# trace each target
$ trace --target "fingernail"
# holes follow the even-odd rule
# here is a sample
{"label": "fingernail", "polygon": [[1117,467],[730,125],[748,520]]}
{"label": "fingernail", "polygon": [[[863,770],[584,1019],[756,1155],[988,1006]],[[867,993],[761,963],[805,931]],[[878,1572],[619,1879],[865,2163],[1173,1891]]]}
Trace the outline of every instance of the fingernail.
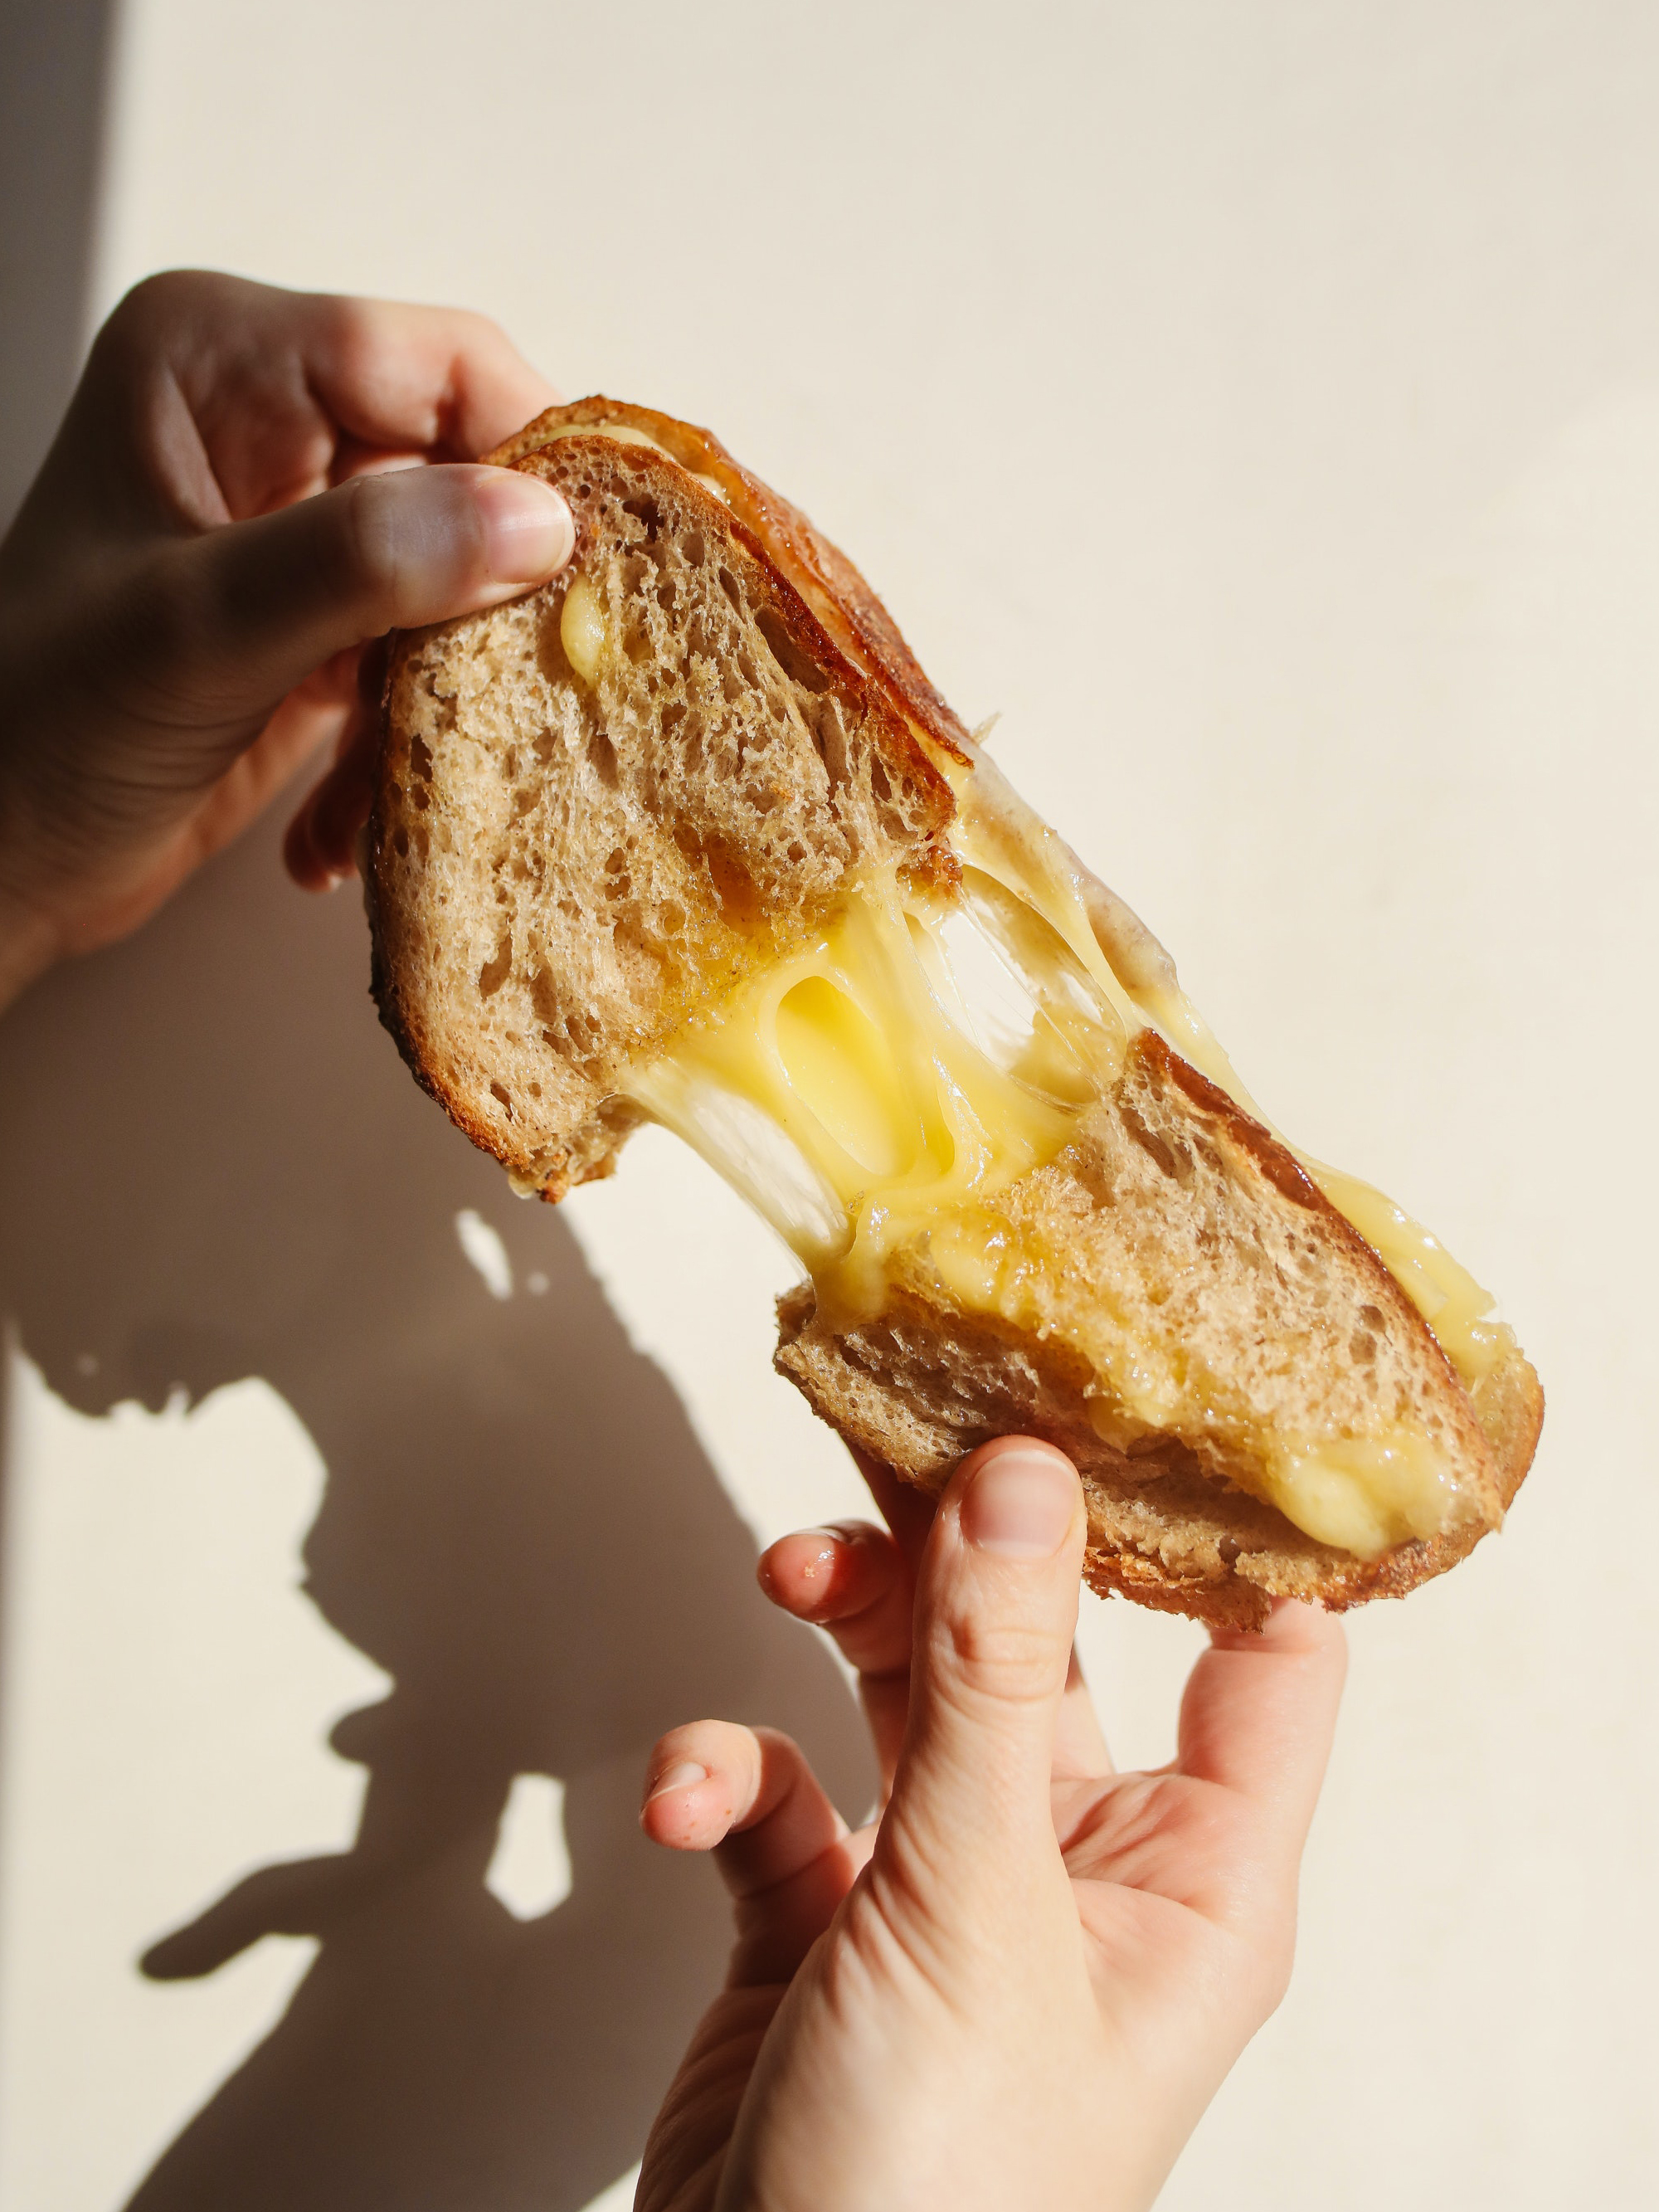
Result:
{"label": "fingernail", "polygon": [[809,1543],[814,1547],[811,1558],[800,1565],[799,1571],[803,1582],[810,1585],[834,1571],[838,1553],[848,1543],[843,1533],[828,1526],[817,1526],[798,1531],[791,1540],[796,1543]]}
{"label": "fingernail", "polygon": [[682,1761],[675,1764],[658,1778],[647,1798],[647,1803],[672,1791],[693,1786],[708,1778],[708,1770],[695,1761]]}
{"label": "fingernail", "polygon": [[1077,1477],[1064,1462],[1049,1454],[1012,1449],[992,1455],[969,1480],[960,1510],[960,1522],[965,1540],[981,1551],[1004,1559],[1032,1560],[1053,1556],[1069,1533],[1078,1495]]}
{"label": "fingernail", "polygon": [[492,470],[480,477],[472,491],[483,526],[486,557],[491,574],[500,582],[526,583],[550,576],[566,566],[575,547],[575,526],[569,508],[558,490],[536,477],[510,470]]}

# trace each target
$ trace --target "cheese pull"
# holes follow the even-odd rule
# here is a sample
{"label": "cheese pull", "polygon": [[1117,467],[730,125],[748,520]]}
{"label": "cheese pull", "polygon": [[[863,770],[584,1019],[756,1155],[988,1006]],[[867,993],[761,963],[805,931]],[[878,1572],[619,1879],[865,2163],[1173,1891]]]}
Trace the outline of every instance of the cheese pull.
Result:
{"label": "cheese pull", "polygon": [[[1136,923],[1128,954],[1110,957],[1090,918],[1086,887],[1061,841],[1021,821],[1006,786],[981,807],[972,774],[957,778],[961,811],[952,840],[963,872],[959,894],[929,893],[887,877],[864,884],[805,946],[754,976],[626,1081],[629,1098],[690,1144],[768,1219],[811,1273],[823,1325],[848,1332],[881,1314],[896,1268],[924,1268],[957,1304],[1026,1331],[1042,1329],[1043,1254],[1020,1249],[986,1205],[1059,1154],[1077,1135],[1080,1116],[1117,1083],[1130,1037],[1149,1027],[1260,1120],[1227,1060],[1180,989],[1169,960]],[[1424,1431],[1400,1423],[1359,1435],[1275,1437],[1257,1484],[1260,1494],[1306,1534],[1364,1559],[1441,1530],[1464,1504],[1449,1459]],[[1315,1180],[1391,1269],[1468,1382],[1486,1372],[1504,1333],[1484,1319],[1492,1302],[1426,1231],[1369,1186],[1308,1163]],[[1103,1437],[1127,1444],[1166,1417],[1176,1385],[1155,1356],[1099,1358],[1096,1425]],[[1073,1330],[1073,1349],[1098,1354],[1084,1328]]]}
{"label": "cheese pull", "polygon": [[1381,1194],[1290,1147],[1257,1109],[1153,934],[1009,788],[929,681],[864,578],[811,523],[695,425],[599,396],[546,411],[489,456],[558,488],[577,522],[577,556],[562,576],[513,602],[393,641],[365,866],[380,1013],[423,1085],[525,1190],[550,1200],[612,1169],[631,1129],[653,1118],[690,1143],[778,1231],[811,1279],[781,1303],[777,1365],[845,1437],[929,1490],[983,1437],[1031,1430],[1071,1452],[1084,1481],[1091,1584],[1223,1625],[1259,1626],[1279,1595],[1344,1605],[1413,1588],[1498,1525],[1536,1444],[1542,1393],[1485,1292],[1424,1228]]}

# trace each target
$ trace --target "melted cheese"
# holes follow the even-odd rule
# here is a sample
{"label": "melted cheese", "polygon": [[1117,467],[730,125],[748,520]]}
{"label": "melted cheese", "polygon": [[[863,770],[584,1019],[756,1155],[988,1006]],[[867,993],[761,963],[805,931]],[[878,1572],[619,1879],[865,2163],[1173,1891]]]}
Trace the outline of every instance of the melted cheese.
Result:
{"label": "melted cheese", "polygon": [[[710,1159],[771,1222],[810,1269],[831,1325],[848,1328],[880,1311],[893,1253],[1052,1158],[1069,1138],[1078,1101],[1045,1091],[986,1048],[957,991],[942,937],[943,908],[889,887],[856,901],[811,945],[750,981],[712,1017],[688,1027],[667,1056],[629,1081],[628,1094]],[[1073,1089],[1092,1096],[1061,1028],[1039,1011],[1030,1027],[1038,1054],[1068,1061]],[[1103,1029],[1093,1048],[1109,1053],[1110,1035]]]}
{"label": "melted cheese", "polygon": [[607,647],[607,628],[604,609],[594,586],[586,576],[578,572],[568,583],[561,612],[560,637],[566,657],[582,682],[591,687],[598,677]]}

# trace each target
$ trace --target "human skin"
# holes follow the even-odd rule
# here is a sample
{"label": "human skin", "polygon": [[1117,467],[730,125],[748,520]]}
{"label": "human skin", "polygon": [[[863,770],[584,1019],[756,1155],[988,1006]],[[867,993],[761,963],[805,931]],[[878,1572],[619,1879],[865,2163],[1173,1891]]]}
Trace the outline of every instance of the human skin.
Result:
{"label": "human skin", "polygon": [[1005,1437],[963,1462],[930,1522],[927,1501],[867,1469],[897,1536],[857,1524],[787,1538],[763,1559],[763,1586],[786,1611],[828,1628],[860,1676],[883,1778],[883,1808],[872,1824],[850,1833],[788,1738],[710,1720],[672,1731],[653,1752],[641,1825],[662,1845],[714,1853],[735,1902],[736,1936],[727,1982],[701,2023],[649,2139],[636,2204],[646,2212],[1127,2212],[1150,2205],[1200,2116],[1244,2045],[1282,1997],[1291,1963],[1299,1860],[1328,1755],[1346,1662],[1340,1629],[1322,1613],[1281,1604],[1262,1633],[1216,1632],[1186,1686],[1176,1759],[1153,1773],[1116,1773],[1072,1653],[1084,1543],[1082,1492],[1069,1462],[1046,1444]]}
{"label": "human skin", "polygon": [[[362,648],[392,628],[447,618],[510,598],[558,572],[574,550],[574,523],[559,495],[530,477],[471,464],[557,396],[492,323],[466,313],[278,290],[216,274],[173,271],[137,287],[102,328],[55,442],[0,551],[0,1005],[56,959],[110,942],[142,923],[201,862],[238,835],[307,759],[326,747],[360,760]],[[368,793],[348,772],[303,811],[288,840],[290,872],[319,888],[344,871]]]}

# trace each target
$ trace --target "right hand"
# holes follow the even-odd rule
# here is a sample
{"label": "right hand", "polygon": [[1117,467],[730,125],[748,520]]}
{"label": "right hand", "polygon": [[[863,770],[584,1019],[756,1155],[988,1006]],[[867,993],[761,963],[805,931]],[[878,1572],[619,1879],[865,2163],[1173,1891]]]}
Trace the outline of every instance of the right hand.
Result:
{"label": "right hand", "polygon": [[1345,1667],[1341,1631],[1323,1613],[1281,1604],[1263,1633],[1216,1632],[1186,1687],[1176,1759],[1152,1773],[1115,1773],[1072,1654],[1085,1531],[1082,1492],[1070,1464],[1048,1445],[1005,1437],[976,1451],[955,1474],[927,1533],[926,1504],[888,1480],[881,1502],[908,1541],[856,1524],[787,1539],[765,1555],[762,1581],[785,1609],[828,1628],[861,1678],[884,1778],[884,1804],[873,1825],[850,1835],[794,1745],[783,1736],[708,1720],[674,1731],[656,1747],[641,1823],[661,1844],[714,1853],[736,1901],[737,1937],[726,1985],[698,2028],[647,2143],[636,2205],[652,2212],[1128,2212],[1149,2206],[1215,2088],[1283,1993],[1291,1961],[1299,1858],[1329,1750]]}

